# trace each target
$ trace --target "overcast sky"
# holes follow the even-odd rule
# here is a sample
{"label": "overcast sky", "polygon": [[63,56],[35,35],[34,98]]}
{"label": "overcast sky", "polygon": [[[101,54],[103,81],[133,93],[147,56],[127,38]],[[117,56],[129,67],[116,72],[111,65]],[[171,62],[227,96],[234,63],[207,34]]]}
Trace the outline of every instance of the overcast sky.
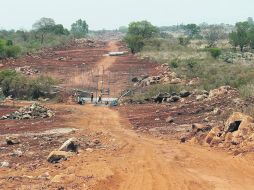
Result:
{"label": "overcast sky", "polygon": [[244,20],[248,17],[254,17],[254,0],[0,0],[0,28],[11,29],[31,29],[32,24],[41,17],[49,17],[54,19],[56,23],[60,23],[69,28],[74,21],[80,18],[85,19],[89,25],[91,29],[115,29],[132,21],[141,20],[147,20],[158,26],[162,26],[173,25],[183,23],[199,23],[206,22],[211,24],[216,23],[228,23],[232,24],[238,21]]}

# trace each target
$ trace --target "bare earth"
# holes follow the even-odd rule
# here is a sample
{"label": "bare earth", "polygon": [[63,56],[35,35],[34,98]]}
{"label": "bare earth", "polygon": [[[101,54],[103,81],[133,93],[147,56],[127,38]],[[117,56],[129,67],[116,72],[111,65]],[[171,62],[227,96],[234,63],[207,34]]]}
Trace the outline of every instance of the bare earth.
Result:
{"label": "bare earth", "polygon": [[[239,156],[235,157],[223,151],[191,144],[182,144],[177,141],[173,140],[155,138],[148,135],[136,133],[132,128],[131,123],[116,110],[105,107],[98,107],[90,105],[81,106],[77,105],[51,104],[47,105],[56,111],[71,110],[69,114],[63,114],[59,120],[59,117],[54,125],[60,124],[67,128],[76,128],[79,130],[60,138],[89,136],[92,138],[97,138],[106,146],[92,151],[82,151],[78,154],[63,162],[54,165],[46,162],[46,154],[53,150],[54,145],[51,149],[45,148],[46,152],[39,166],[35,169],[31,169],[31,165],[34,161],[30,159],[30,163],[10,168],[0,168],[0,189],[18,189],[22,190],[35,189],[65,189],[117,190],[252,190],[254,186],[254,156],[250,155],[243,157]],[[118,62],[115,57],[105,57],[97,62],[97,67],[103,66],[108,69]],[[113,51],[118,49],[114,43],[108,46],[108,51]],[[48,173],[46,178],[42,178],[44,173]],[[0,132],[0,140],[3,140],[3,136]],[[33,151],[40,151],[40,146]]]}

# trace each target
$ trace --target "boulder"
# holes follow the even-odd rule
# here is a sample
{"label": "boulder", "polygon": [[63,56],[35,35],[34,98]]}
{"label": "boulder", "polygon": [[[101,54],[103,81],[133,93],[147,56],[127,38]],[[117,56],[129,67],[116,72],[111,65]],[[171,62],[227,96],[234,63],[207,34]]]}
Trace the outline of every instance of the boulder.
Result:
{"label": "boulder", "polygon": [[190,96],[192,94],[188,91],[184,90],[179,93],[179,94],[181,98],[184,98]]}
{"label": "boulder", "polygon": [[166,119],[167,124],[168,123],[170,123],[174,122],[174,118],[170,116]]}
{"label": "boulder", "polygon": [[196,97],[196,101],[202,101],[208,97],[206,94],[201,94],[203,95],[197,95]]}
{"label": "boulder", "polygon": [[21,143],[20,142],[17,138],[17,137],[12,136],[8,136],[7,138],[6,136],[6,141],[7,145],[13,145]]}
{"label": "boulder", "polygon": [[9,162],[5,161],[1,162],[0,163],[0,167],[2,168],[6,168],[10,166]]}
{"label": "boulder", "polygon": [[230,91],[234,90],[232,87],[228,86],[223,86],[217,89],[214,89],[209,92],[209,98],[211,98],[223,95],[224,94],[226,94]]}
{"label": "boulder", "polygon": [[251,126],[250,124],[253,123],[253,118],[249,116],[239,112],[234,112],[228,119],[225,124],[225,126],[224,130],[227,134],[227,132],[232,132],[236,131],[240,128],[252,127]]}
{"label": "boulder", "polygon": [[58,150],[59,151],[75,152],[78,152],[78,149],[80,145],[77,139],[75,138],[71,138],[65,142]]}
{"label": "boulder", "polygon": [[69,157],[73,155],[72,153],[64,151],[53,151],[48,155],[47,160],[48,162],[53,163],[57,163],[61,161],[67,160]]}

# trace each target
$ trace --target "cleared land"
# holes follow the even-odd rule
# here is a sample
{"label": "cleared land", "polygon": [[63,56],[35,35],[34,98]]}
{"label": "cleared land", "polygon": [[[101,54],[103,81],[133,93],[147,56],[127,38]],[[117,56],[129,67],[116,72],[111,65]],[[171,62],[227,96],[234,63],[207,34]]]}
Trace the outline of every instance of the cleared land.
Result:
{"label": "cleared land", "polygon": [[[156,118],[165,119],[166,113],[171,112],[175,113],[176,119],[176,124],[181,124],[185,121],[190,123],[201,121],[208,110],[205,109],[210,105],[198,104],[194,106],[190,105],[184,108],[177,104],[169,108],[162,105],[129,105],[118,108],[121,110],[89,105],[82,106],[74,104],[52,104],[48,103],[45,105],[56,112],[56,116],[52,118],[43,120],[15,121],[0,121],[1,129],[0,137],[1,143],[0,149],[1,161],[8,160],[11,167],[0,168],[0,189],[77,189],[106,190],[138,190],[142,189],[151,190],[201,190],[205,189],[232,190],[252,190],[254,183],[254,154],[250,153],[244,156],[234,156],[221,149],[215,149],[189,143],[183,144],[171,138],[165,138],[161,136],[154,137],[146,133],[139,133],[135,132],[137,122],[140,127],[146,131],[145,127],[161,126]],[[51,58],[47,56],[33,66],[43,72],[44,68],[49,68],[47,72],[62,79],[62,86],[74,84],[71,88],[81,85],[87,86],[87,84],[66,83],[76,72],[75,66],[82,66],[83,61],[88,63],[87,72],[94,69],[99,70],[99,75],[103,75],[100,69],[103,65],[105,72],[109,71],[120,77],[113,83],[117,88],[116,95],[129,86],[129,76],[139,76],[146,73],[154,73],[156,64],[128,55],[121,57],[102,57],[109,51],[121,50],[120,44],[116,42],[110,42],[103,48],[95,48],[67,49],[59,52]],[[48,163],[46,159],[48,154],[53,150],[57,148],[70,137],[77,137],[82,145],[80,153],[71,157],[66,161],[55,164]],[[6,146],[5,139],[7,133],[18,133],[21,144]],[[222,98],[210,103],[214,106],[220,106],[231,107],[230,103]],[[5,114],[16,109],[11,106],[1,107],[0,114]],[[72,57],[71,61],[54,61],[62,55]],[[30,102],[18,102],[15,106],[21,106]],[[63,66],[64,71],[57,70]],[[51,130],[59,129],[55,133]],[[72,61],[79,58],[79,61]],[[67,78],[64,72],[68,73]],[[46,65],[41,65],[45,61]]]}

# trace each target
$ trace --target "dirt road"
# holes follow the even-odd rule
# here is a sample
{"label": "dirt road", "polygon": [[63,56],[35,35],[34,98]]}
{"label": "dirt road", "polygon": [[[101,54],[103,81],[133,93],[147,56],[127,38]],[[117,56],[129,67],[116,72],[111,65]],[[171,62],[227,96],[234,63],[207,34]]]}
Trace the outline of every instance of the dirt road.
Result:
{"label": "dirt road", "polygon": [[[128,122],[122,119],[116,111],[101,107],[86,106],[84,107],[79,107],[81,119],[83,113],[89,113],[89,117],[78,121],[93,131],[106,133],[110,133],[112,137],[119,147],[116,152],[112,152],[103,156],[107,164],[101,168],[94,167],[91,172],[97,174],[101,175],[101,179],[105,178],[107,179],[97,181],[91,189],[106,190],[139,190],[143,189],[150,190],[178,190],[191,189],[196,190],[200,189],[237,190],[249,190],[253,189],[254,181],[254,165],[241,158],[236,158],[223,152],[211,150],[193,145],[186,145],[173,141],[166,141],[152,138],[137,134],[128,128]],[[89,163],[95,166],[96,163]]]}

